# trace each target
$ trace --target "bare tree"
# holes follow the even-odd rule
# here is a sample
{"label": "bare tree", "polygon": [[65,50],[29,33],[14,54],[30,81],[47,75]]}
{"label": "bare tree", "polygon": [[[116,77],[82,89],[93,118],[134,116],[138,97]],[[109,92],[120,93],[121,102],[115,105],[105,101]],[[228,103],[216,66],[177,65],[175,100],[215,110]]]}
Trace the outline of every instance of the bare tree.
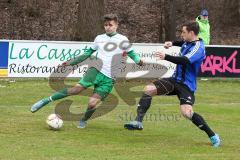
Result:
{"label": "bare tree", "polygon": [[222,12],[222,16],[225,23],[224,25],[226,25],[239,26],[240,16],[240,1],[238,0],[224,0],[224,11]]}
{"label": "bare tree", "polygon": [[174,0],[170,0],[170,18],[171,16],[170,21],[170,31],[169,36],[171,40],[176,40],[176,1]]}
{"label": "bare tree", "polygon": [[159,3],[159,10],[158,14],[160,14],[158,20],[158,30],[159,38],[159,42],[164,42],[165,40],[165,33],[166,35],[165,30],[165,29],[164,25],[165,27],[164,14],[164,10],[165,0],[160,0]]}
{"label": "bare tree", "polygon": [[176,38],[176,8],[175,4],[176,6],[176,1],[174,0],[169,0],[171,1],[164,0],[164,21],[165,27],[164,25],[165,29],[165,41],[171,40],[175,40]]}
{"label": "bare tree", "polygon": [[102,19],[104,12],[104,0],[90,0],[92,1],[86,0],[79,0],[78,3],[78,17],[77,22],[75,28],[74,40],[87,41],[92,41],[96,35],[101,33],[102,31],[103,33],[103,23]]}

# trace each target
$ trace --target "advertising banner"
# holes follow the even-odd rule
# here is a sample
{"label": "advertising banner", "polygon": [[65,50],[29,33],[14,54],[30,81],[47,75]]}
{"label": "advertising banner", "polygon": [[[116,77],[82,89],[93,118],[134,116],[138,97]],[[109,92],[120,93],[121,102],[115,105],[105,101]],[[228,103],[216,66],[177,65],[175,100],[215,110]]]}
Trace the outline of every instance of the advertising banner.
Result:
{"label": "advertising banner", "polygon": [[[0,77],[46,77],[44,78],[53,77],[82,77],[83,75],[89,67],[95,66],[101,63],[101,59],[98,58],[98,53],[96,52],[89,58],[85,61],[75,66],[63,67],[60,65],[64,62],[82,55],[86,49],[90,47],[92,43],[88,42],[78,42],[56,41],[36,41],[14,40],[0,40]],[[151,78],[170,77],[174,72],[176,65],[170,62],[157,60],[154,55],[158,50],[174,56],[179,55],[180,47],[172,47],[169,49],[164,49],[163,44],[143,43],[132,43],[132,47],[145,61],[146,66],[139,66],[136,64],[128,57],[126,62],[124,62],[124,57],[118,57],[115,61],[122,61],[122,65],[118,68],[116,78]],[[206,58],[201,66],[199,73],[199,77],[240,77],[240,46],[216,46],[212,45],[206,47]]]}
{"label": "advertising banner", "polygon": [[[73,59],[83,54],[86,49],[90,47],[91,43],[89,42],[61,42],[49,41],[45,42],[39,41],[0,41],[0,48],[1,56],[4,55],[1,59],[1,69],[3,69],[1,76],[12,77],[48,77],[52,76],[61,77],[82,77],[88,68],[89,67],[99,63],[100,59],[98,59],[98,52],[94,53],[92,56],[82,63],[78,64],[77,66],[61,67],[62,63],[71,59]],[[173,47],[167,50],[160,44],[133,44],[132,47],[139,55],[145,59],[146,65],[141,67],[136,64],[128,57],[126,62],[122,64],[120,68],[118,68],[117,77],[124,78],[134,78],[138,77],[147,78],[168,77],[172,75],[176,65],[166,61],[160,61],[155,59],[154,55],[156,51],[164,51],[172,55],[177,55],[179,52],[179,47]],[[122,61],[120,59],[116,61]]]}
{"label": "advertising banner", "polygon": [[199,74],[200,77],[234,77],[239,78],[240,76],[240,46],[209,46],[211,47],[206,47],[206,58],[201,66],[201,70]]}

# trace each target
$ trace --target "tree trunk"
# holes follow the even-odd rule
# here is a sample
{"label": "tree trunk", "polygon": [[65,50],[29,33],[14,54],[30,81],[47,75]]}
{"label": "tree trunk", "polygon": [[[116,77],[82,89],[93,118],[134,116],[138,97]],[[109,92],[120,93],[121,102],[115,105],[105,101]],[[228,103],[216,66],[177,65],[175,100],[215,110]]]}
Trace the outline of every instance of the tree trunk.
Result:
{"label": "tree trunk", "polygon": [[166,37],[165,41],[169,41],[170,40],[172,41],[176,39],[176,11],[175,4],[176,6],[175,0],[166,1],[166,0],[165,1],[165,9],[164,7],[165,15],[165,20],[164,18],[166,26],[165,27],[166,33]]}
{"label": "tree trunk", "polygon": [[170,0],[170,18],[171,16],[170,21],[170,39],[173,40],[171,41],[176,40],[176,7],[175,7],[176,5],[175,0]]}
{"label": "tree trunk", "polygon": [[165,32],[165,22],[164,11],[165,5],[164,7],[165,3],[165,0],[160,0],[159,3],[160,3],[159,8],[159,12],[157,13],[161,15],[157,16],[159,17],[158,20],[159,21],[158,24],[158,30],[159,38],[159,42],[163,43],[165,40],[166,33]]}
{"label": "tree trunk", "polygon": [[75,40],[84,41],[93,41],[95,36],[98,34],[101,34],[103,31],[103,24],[104,4],[104,0],[79,0],[78,7],[78,20],[75,27],[75,34],[73,39]]}

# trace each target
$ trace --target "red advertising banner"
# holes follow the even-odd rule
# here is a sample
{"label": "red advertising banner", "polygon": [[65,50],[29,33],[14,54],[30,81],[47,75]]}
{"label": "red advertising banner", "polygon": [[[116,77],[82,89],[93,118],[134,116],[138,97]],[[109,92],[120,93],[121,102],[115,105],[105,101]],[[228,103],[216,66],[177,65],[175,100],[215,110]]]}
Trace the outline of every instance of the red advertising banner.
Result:
{"label": "red advertising banner", "polygon": [[201,66],[201,69],[199,75],[201,77],[233,77],[240,78],[240,46],[226,46],[208,46],[210,47],[206,47],[206,58]]}

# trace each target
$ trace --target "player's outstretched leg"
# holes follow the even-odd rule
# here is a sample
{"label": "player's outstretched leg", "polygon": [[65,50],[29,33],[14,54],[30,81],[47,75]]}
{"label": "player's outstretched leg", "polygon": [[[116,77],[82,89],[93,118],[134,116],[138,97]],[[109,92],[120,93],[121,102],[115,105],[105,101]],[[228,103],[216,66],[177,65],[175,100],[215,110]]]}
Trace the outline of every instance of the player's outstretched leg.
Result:
{"label": "player's outstretched leg", "polygon": [[74,87],[70,88],[65,88],[59,91],[54,93],[54,94],[49,97],[43,99],[35,103],[31,108],[31,112],[33,113],[37,111],[52,101],[58,100],[66,97],[70,95],[75,95],[79,94],[82,91],[86,89],[86,88],[79,84],[75,85]]}
{"label": "player's outstretched leg", "polygon": [[192,121],[192,123],[196,125],[196,126],[207,134],[210,139],[211,142],[214,147],[219,147],[220,145],[220,139],[218,135],[219,134],[214,133],[213,131],[208,125],[205,121],[203,117],[197,113],[195,112],[193,112],[192,105],[186,104],[182,104],[181,106],[180,104],[180,109],[183,116],[188,119]]}
{"label": "player's outstretched leg", "polygon": [[200,129],[206,132],[206,133],[209,137],[213,147],[219,147],[221,142],[219,135],[213,132],[205,121],[202,116],[194,112],[191,120],[192,120],[193,123]]}
{"label": "player's outstretched leg", "polygon": [[191,121],[192,119],[192,121],[197,127],[205,132],[206,132],[206,133],[208,136],[211,142],[213,147],[219,147],[221,142],[220,138],[218,134],[214,133],[205,121],[202,116],[197,113],[194,112]]}
{"label": "player's outstretched leg", "polygon": [[68,96],[68,92],[66,88],[64,89],[63,89],[55,93],[49,97],[43,99],[35,103],[31,108],[31,112],[33,113],[37,111],[49,103],[49,102],[54,101],[60,99],[61,99]]}
{"label": "player's outstretched leg", "polygon": [[136,121],[132,121],[128,123],[124,124],[124,128],[130,130],[142,130],[143,128],[142,122],[145,115],[151,104],[152,96],[149,95],[144,93],[139,102],[137,110],[137,116],[135,120]]}

